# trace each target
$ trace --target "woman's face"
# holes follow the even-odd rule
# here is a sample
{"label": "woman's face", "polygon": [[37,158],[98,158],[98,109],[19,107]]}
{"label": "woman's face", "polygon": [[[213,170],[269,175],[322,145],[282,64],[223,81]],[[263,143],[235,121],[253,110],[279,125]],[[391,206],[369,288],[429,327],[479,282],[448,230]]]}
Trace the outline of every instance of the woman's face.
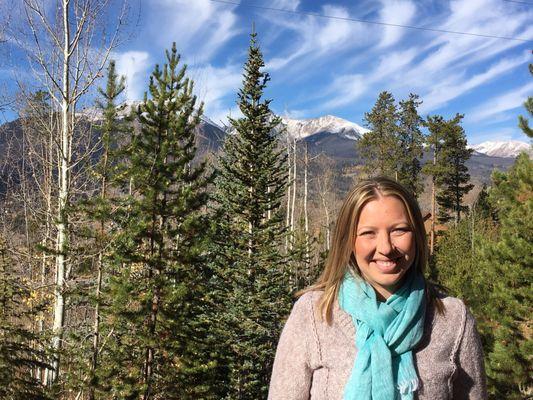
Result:
{"label": "woman's face", "polygon": [[401,200],[394,196],[383,196],[369,202],[362,208],[356,230],[356,235],[354,247],[354,253],[358,266],[363,278],[375,289],[379,299],[383,300],[388,298],[399,286],[400,281],[412,264],[415,256],[415,240],[406,210]]}

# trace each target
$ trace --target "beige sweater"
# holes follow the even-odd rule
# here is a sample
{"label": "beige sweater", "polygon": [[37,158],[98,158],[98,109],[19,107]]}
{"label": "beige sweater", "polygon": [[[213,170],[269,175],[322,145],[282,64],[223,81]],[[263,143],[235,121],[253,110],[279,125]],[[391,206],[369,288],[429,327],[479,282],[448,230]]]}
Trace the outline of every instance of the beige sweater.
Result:
{"label": "beige sweater", "polygon": [[[302,296],[295,304],[283,330],[278,346],[274,363],[269,392],[268,400],[340,400],[343,396],[343,389],[350,375],[357,352],[355,346],[355,328],[350,315],[340,309],[337,302],[333,311],[333,323],[329,325],[318,317],[316,303],[322,292],[309,292]],[[424,335],[414,355],[417,370],[421,385],[414,398],[432,400],[487,399],[486,384],[481,343],[476,328],[474,318],[461,300],[451,297],[442,297],[446,310],[445,315],[437,314],[431,306],[427,311]]]}

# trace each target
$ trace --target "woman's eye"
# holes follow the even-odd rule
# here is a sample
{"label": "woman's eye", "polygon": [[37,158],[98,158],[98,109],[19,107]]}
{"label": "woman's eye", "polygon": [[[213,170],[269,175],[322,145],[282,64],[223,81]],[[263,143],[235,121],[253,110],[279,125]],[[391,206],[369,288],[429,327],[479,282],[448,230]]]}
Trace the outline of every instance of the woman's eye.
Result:
{"label": "woman's eye", "polygon": [[365,231],[358,234],[361,236],[367,236],[373,234],[373,232],[371,231]]}
{"label": "woman's eye", "polygon": [[393,232],[398,233],[403,233],[408,232],[411,230],[408,228],[395,228],[393,231]]}

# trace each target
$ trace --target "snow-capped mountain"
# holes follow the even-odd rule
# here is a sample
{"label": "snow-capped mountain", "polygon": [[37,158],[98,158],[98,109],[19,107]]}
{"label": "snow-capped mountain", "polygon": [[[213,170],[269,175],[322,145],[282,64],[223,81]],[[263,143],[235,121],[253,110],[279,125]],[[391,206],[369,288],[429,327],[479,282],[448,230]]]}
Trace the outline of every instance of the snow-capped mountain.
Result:
{"label": "snow-capped mountain", "polygon": [[340,135],[348,139],[356,140],[369,130],[366,129],[357,124],[341,118],[330,115],[320,117],[308,119],[298,120],[299,119],[282,118],[282,123],[285,124],[289,135],[297,139],[303,139],[315,134],[323,132]]}
{"label": "snow-capped mountain", "polygon": [[475,151],[489,156],[498,157],[502,157],[513,158],[517,157],[520,152],[525,151],[531,153],[531,148],[529,144],[525,142],[519,141],[487,141],[476,145],[468,146]]}

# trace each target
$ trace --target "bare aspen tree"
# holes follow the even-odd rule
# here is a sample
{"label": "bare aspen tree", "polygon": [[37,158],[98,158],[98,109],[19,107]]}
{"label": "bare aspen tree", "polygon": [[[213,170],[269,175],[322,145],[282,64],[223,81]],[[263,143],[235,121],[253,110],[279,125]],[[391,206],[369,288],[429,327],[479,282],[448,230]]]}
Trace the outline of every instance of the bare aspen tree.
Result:
{"label": "bare aspen tree", "polygon": [[[291,203],[291,198],[292,182],[293,178],[292,173],[291,142],[291,138],[287,129],[286,131],[286,138],[287,160],[287,183],[286,188],[287,186],[286,197],[286,222],[285,226],[288,230],[290,227]],[[285,250],[288,251],[290,244],[290,239],[289,235],[286,235],[285,242]]]}
{"label": "bare aspen tree", "polygon": [[324,154],[320,154],[317,158],[317,168],[319,172],[316,177],[317,192],[320,202],[324,219],[323,226],[325,230],[325,250],[329,251],[331,242],[331,231],[333,207],[335,206],[336,201],[334,179],[335,170],[334,169],[333,160]]}
{"label": "bare aspen tree", "polygon": [[304,149],[304,195],[303,199],[304,223],[305,245],[305,259],[308,264],[310,257],[310,253],[309,230],[309,224],[308,201],[308,178],[309,160],[309,156],[308,145],[306,141]]}
{"label": "bare aspen tree", "polygon": [[292,139],[292,152],[293,158],[292,165],[293,169],[292,190],[291,208],[290,219],[290,237],[289,248],[292,249],[294,240],[294,236],[295,224],[294,220],[295,216],[296,191],[297,187],[297,148],[296,139],[294,136]]}
{"label": "bare aspen tree", "polygon": [[[49,283],[52,257],[49,250],[53,246],[52,229],[54,185],[54,177],[56,170],[54,159],[54,135],[59,125],[57,118],[50,105],[50,96],[41,90],[33,94],[23,94],[23,102],[21,114],[22,130],[22,136],[24,147],[22,154],[28,163],[27,171],[21,171],[31,180],[29,187],[33,198],[24,200],[24,208],[29,207],[31,215],[27,217],[32,225],[40,229],[33,229],[31,242],[27,244],[27,251],[30,255],[35,247],[37,251],[35,257],[39,265],[38,276],[33,277],[38,301],[45,305],[47,301],[47,290]],[[41,335],[45,329],[46,319],[45,311],[41,311],[37,318],[36,332]],[[44,381],[44,371],[39,367],[35,373],[40,381]],[[38,350],[44,350],[40,345]]]}
{"label": "bare aspen tree", "polygon": [[[28,47],[34,70],[40,71],[36,76],[49,94],[60,117],[59,127],[54,137],[57,177],[56,183],[57,197],[55,201],[53,225],[56,234],[54,239],[55,255],[54,303],[51,346],[54,352],[53,368],[46,371],[46,381],[50,385],[56,381],[60,371],[60,354],[63,343],[63,333],[65,313],[65,300],[66,283],[72,268],[69,251],[70,207],[73,187],[76,183],[73,174],[80,163],[87,160],[87,153],[81,154],[75,148],[77,141],[77,121],[76,112],[85,95],[89,92],[107,62],[110,52],[118,43],[118,29],[123,22],[125,6],[119,12],[116,25],[109,36],[103,28],[100,35],[95,35],[99,25],[105,21],[109,0],[58,0],[55,5],[56,14],[51,16],[43,2],[36,0],[23,0],[23,10],[33,41]],[[102,42],[97,45],[93,41],[97,37]]]}

